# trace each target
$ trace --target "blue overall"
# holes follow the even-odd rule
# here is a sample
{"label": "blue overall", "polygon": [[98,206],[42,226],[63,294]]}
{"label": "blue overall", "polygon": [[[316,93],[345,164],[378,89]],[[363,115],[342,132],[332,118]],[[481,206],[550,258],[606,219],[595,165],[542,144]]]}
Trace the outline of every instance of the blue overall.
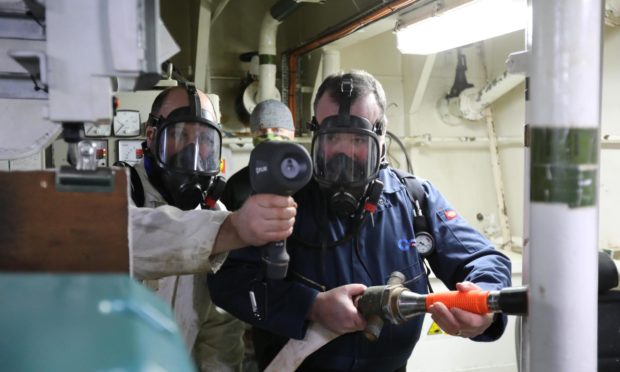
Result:
{"label": "blue overall", "polygon": [[[306,316],[318,292],[353,283],[361,283],[367,286],[385,285],[392,271],[399,271],[405,275],[407,288],[418,293],[428,293],[427,281],[421,257],[415,248],[415,232],[413,226],[413,208],[406,189],[388,166],[380,171],[379,178],[385,185],[372,219],[368,217],[355,237],[334,248],[320,248],[322,240],[328,243],[345,237],[349,230],[348,221],[328,215],[326,202],[314,180],[293,197],[299,205],[293,235],[298,238],[289,238],[287,244],[290,260],[287,279],[281,281],[265,280],[261,274],[260,249],[247,248],[231,252],[224,266],[208,281],[215,303],[241,319],[269,332],[258,331],[259,335],[273,335],[255,340],[257,348],[266,346],[259,343],[278,343],[272,354],[289,338],[303,338],[307,327]],[[511,285],[511,265],[509,259],[493,247],[490,242],[458,215],[439,192],[427,181],[422,182],[427,195],[427,217],[430,231],[435,239],[435,251],[428,259],[433,272],[449,289],[455,289],[456,282],[471,281],[486,290],[499,289]],[[423,316],[419,316],[401,325],[385,325],[377,342],[369,342],[361,332],[346,334],[334,340],[307,358],[302,367],[308,370],[332,370],[393,371],[405,365],[421,333]],[[500,337],[506,325],[506,316],[498,316],[485,333],[475,338],[476,341],[491,341]],[[256,299],[257,311],[253,311],[248,293],[252,291]],[[314,244],[317,248],[302,247],[299,240]]]}

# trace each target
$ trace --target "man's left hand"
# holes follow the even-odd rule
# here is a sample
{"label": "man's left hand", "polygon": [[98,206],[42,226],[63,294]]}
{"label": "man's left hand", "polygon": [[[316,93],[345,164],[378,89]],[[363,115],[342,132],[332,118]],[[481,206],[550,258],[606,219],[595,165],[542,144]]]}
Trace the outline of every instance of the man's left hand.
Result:
{"label": "man's left hand", "polygon": [[[493,323],[494,314],[484,314],[482,315],[473,313],[457,308],[448,309],[442,302],[437,302],[431,306],[428,310],[432,318],[446,333],[467,338],[472,338],[481,334]],[[456,289],[460,292],[467,292],[473,290],[481,290],[481,288],[470,282],[456,283]]]}

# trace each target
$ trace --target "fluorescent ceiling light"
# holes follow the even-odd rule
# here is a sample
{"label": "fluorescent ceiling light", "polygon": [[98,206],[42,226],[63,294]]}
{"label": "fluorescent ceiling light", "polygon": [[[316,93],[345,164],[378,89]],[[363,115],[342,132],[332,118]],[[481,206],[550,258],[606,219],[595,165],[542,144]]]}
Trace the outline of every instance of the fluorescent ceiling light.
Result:
{"label": "fluorescent ceiling light", "polygon": [[404,54],[431,54],[469,44],[494,37],[525,28],[527,17],[527,0],[456,0],[450,1],[446,0],[434,3],[409,13],[400,18],[396,25],[397,43],[398,49]]}

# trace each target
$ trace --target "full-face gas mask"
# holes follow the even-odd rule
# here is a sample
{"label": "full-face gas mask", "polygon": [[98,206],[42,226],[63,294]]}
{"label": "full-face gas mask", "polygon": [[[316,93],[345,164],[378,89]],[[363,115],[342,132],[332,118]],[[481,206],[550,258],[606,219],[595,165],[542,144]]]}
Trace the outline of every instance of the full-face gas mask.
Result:
{"label": "full-face gas mask", "polygon": [[342,81],[342,92],[338,115],[331,116],[324,119],[320,126],[315,120],[310,127],[315,131],[312,143],[312,153],[315,179],[328,198],[330,210],[337,215],[342,217],[351,215],[357,211],[364,198],[377,180],[380,163],[380,144],[379,137],[383,130],[383,122],[370,123],[366,118],[350,115],[351,95],[353,88],[351,78],[344,75]]}
{"label": "full-face gas mask", "polygon": [[189,83],[186,87],[189,99],[189,106],[177,108],[166,117],[152,117],[156,130],[154,145],[151,151],[159,170],[162,184],[172,200],[171,204],[183,210],[195,209],[200,203],[205,207],[211,207],[217,199],[213,200],[212,193],[223,189],[224,183],[223,178],[216,177],[220,170],[221,142],[221,133],[215,117],[207,110],[201,108],[199,96],[194,86]]}

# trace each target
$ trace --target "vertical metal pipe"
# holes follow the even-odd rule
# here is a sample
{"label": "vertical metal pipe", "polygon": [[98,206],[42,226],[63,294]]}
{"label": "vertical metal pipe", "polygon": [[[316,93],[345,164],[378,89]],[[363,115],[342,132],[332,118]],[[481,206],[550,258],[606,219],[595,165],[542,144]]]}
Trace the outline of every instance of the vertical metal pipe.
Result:
{"label": "vertical metal pipe", "polygon": [[276,38],[278,26],[293,12],[301,6],[296,0],[280,0],[270,8],[270,10],[265,14],[261,25],[259,45],[259,86],[257,96],[257,103],[268,99],[272,99],[276,97],[276,74],[277,70],[276,47]]}
{"label": "vertical metal pipe", "polygon": [[[530,100],[529,89],[531,77],[531,72],[529,66],[532,62],[530,60],[530,56],[532,48],[532,33],[533,29],[532,4],[533,0],[528,0],[528,15],[527,24],[525,30],[525,39],[526,51],[511,54],[507,63],[507,68],[511,71],[521,71],[526,73],[525,88],[525,114],[524,139],[524,178],[523,185],[524,189],[523,208],[523,235],[522,258],[522,285],[530,285],[530,267],[529,263],[530,257],[530,199],[529,201],[531,179],[530,174],[529,125],[532,121],[532,112]],[[515,331],[517,355],[517,364],[519,372],[530,372],[530,346],[529,337],[531,327],[527,317],[518,317],[516,324],[517,329]]]}
{"label": "vertical metal pipe", "polygon": [[300,56],[313,50],[352,33],[372,23],[397,12],[422,0],[393,0],[388,2],[383,1],[372,9],[363,13],[358,17],[341,25],[336,26],[335,30],[330,30],[325,34],[322,33],[314,39],[307,42],[300,46],[284,53],[288,56],[288,77],[289,75],[288,104],[292,112],[294,123],[298,121],[296,105],[298,84],[298,66]]}
{"label": "vertical metal pipe", "polygon": [[[512,238],[505,198],[503,178],[500,161],[498,141],[496,129],[492,111],[490,105],[496,100],[516,86],[520,82],[523,80],[524,76],[520,74],[520,79],[515,79],[511,77],[515,74],[512,74],[507,71],[483,87],[476,96],[475,101],[482,103],[478,108],[485,120],[487,128],[487,134],[489,141],[489,152],[497,202],[497,207],[499,220],[502,236],[501,248],[507,250],[512,250]],[[489,82],[489,75],[483,48],[478,48],[478,56],[482,64],[481,66],[484,72],[485,80]],[[467,90],[458,95],[461,100],[471,96],[465,93]]]}
{"label": "vertical metal pipe", "polygon": [[[322,72],[316,74],[312,95],[313,98],[316,97],[317,92],[319,87],[326,77],[341,70],[340,55],[340,51],[326,48],[323,48],[318,70],[318,71]],[[314,109],[311,103],[311,110],[313,116],[314,114]]]}
{"label": "vertical metal pipe", "polygon": [[337,50],[327,49],[324,48],[322,62],[323,60],[322,71],[322,77],[321,82],[328,76],[335,73],[340,72],[341,66],[340,51]]}
{"label": "vertical metal pipe", "polygon": [[210,45],[211,17],[211,8],[209,0],[201,0],[199,7],[198,25],[196,49],[195,74],[195,83],[197,88],[206,92],[211,92],[210,55],[209,51]]}
{"label": "vertical metal pipe", "polygon": [[499,150],[495,125],[491,109],[488,107],[483,110],[486,124],[487,126],[487,133],[489,140],[489,151],[491,162],[491,167],[494,180],[495,191],[497,200],[498,215],[502,236],[501,248],[508,251],[512,249],[512,236],[508,217],[502,171],[500,165]]}
{"label": "vertical metal pipe", "polygon": [[261,27],[259,46],[259,87],[256,102],[258,103],[275,97],[276,65],[276,37],[278,26],[282,22],[274,18],[269,12],[264,15]]}
{"label": "vertical metal pipe", "polygon": [[597,312],[598,170],[600,141],[602,21],[602,0],[540,0],[531,2],[533,19],[529,91],[530,103],[526,106],[530,127],[530,219],[529,266],[530,310],[524,336],[529,346],[528,372],[593,372],[597,370]]}

